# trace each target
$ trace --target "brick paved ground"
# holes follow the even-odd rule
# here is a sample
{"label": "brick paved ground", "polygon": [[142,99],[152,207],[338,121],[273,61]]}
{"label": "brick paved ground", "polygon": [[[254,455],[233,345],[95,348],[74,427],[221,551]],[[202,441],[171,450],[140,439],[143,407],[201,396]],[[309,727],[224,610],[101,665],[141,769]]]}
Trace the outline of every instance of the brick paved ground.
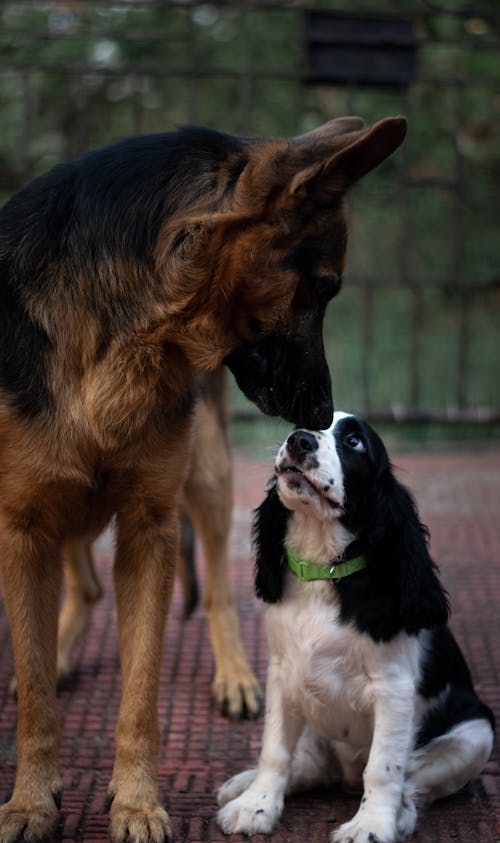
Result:
{"label": "brick paved ground", "polygon": [[[394,458],[404,482],[416,493],[423,519],[431,527],[433,555],[441,561],[444,580],[452,596],[454,629],[469,660],[479,690],[500,719],[500,508],[500,452],[435,454],[419,456],[405,454]],[[200,608],[188,622],[183,623],[181,598],[177,589],[167,629],[161,684],[160,717],[162,733],[160,756],[160,786],[170,811],[177,843],[226,840],[215,825],[215,789],[227,776],[250,765],[258,754],[262,722],[229,723],[212,710],[209,693],[212,663],[205,619]],[[63,729],[62,758],[64,782],[62,840],[94,843],[106,840],[107,826],[104,802],[113,759],[113,730],[120,696],[115,612],[110,584],[111,553],[108,537],[98,543],[100,568],[107,593],[95,613],[94,623],[77,656],[78,670],[72,687],[60,693],[59,704]],[[262,608],[252,596],[252,563],[249,552],[248,529],[251,508],[260,502],[269,467],[240,455],[235,460],[236,502],[232,543],[234,563],[232,573],[247,651],[260,678],[265,679],[266,651],[262,625]],[[414,839],[420,843],[498,843],[500,836],[499,748],[481,778],[460,795],[433,807],[422,819]],[[279,829],[271,839],[276,843],[327,842],[329,830],[355,813],[356,801],[333,792],[317,792],[288,801]],[[6,691],[12,670],[11,646],[6,618],[0,603],[0,800],[8,797],[14,777],[16,705]]]}

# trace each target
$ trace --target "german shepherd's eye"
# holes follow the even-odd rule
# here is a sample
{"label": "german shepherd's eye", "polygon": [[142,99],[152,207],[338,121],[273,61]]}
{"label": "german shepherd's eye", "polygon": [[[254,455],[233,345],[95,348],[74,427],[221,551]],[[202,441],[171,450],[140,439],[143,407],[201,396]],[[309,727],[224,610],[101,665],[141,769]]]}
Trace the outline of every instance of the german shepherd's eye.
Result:
{"label": "german shepherd's eye", "polygon": [[361,437],[356,434],[349,434],[344,440],[344,442],[348,448],[358,453],[365,453],[366,450],[365,445]]}

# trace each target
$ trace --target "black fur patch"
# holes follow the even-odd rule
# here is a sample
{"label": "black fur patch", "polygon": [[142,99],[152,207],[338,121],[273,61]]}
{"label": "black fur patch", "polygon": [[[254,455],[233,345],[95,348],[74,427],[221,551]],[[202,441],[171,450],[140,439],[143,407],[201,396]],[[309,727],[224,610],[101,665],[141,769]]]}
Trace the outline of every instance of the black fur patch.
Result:
{"label": "black fur patch", "polygon": [[454,638],[450,629],[446,626],[441,626],[429,633],[429,641],[424,651],[425,655],[421,667],[422,672],[419,692],[425,698],[429,699],[435,697],[442,692],[451,681],[460,684],[463,688],[472,690],[473,686],[471,674],[460,649]]}
{"label": "black fur patch", "polygon": [[[341,601],[341,615],[343,622],[353,621],[359,630],[367,633],[376,641],[388,640],[402,630],[413,635],[426,628],[433,628],[446,622],[449,609],[446,595],[437,575],[437,567],[429,555],[427,542],[428,532],[419,519],[415,504],[409,492],[394,477],[385,448],[377,434],[363,421],[354,417],[348,417],[337,424],[334,432],[338,454],[343,468],[346,502],[342,519],[348,528],[357,534],[359,545],[367,563],[366,569],[342,580],[336,585]],[[353,433],[360,437],[365,447],[365,452],[354,451],[345,444],[348,436]]]}
{"label": "black fur patch", "polygon": [[[479,719],[484,719],[489,722],[493,730],[495,729],[495,719],[493,713],[489,707],[479,699],[472,687],[465,687],[457,682],[452,681],[446,694],[441,697],[438,702],[427,710],[419,729],[416,740],[416,748],[423,746],[433,739],[444,734],[457,725],[463,722]],[[443,664],[442,666],[445,672],[449,672]]]}
{"label": "black fur patch", "polygon": [[291,514],[283,505],[277,493],[276,480],[272,480],[270,484],[265,500],[255,512],[252,533],[253,544],[256,552],[255,587],[257,596],[269,603],[278,602],[282,597],[286,564],[285,550],[284,545],[287,522]]}
{"label": "black fur patch", "polygon": [[51,398],[46,377],[46,361],[51,346],[45,331],[30,318],[20,299],[20,291],[15,285],[10,264],[6,259],[0,259],[0,386],[10,395],[14,407],[22,414],[31,418],[51,408]]}
{"label": "black fur patch", "polygon": [[421,725],[417,738],[417,746],[421,746],[463,721],[481,718],[486,718],[495,729],[495,722],[493,713],[477,696],[474,690],[471,674],[460,649],[450,629],[445,625],[429,633],[429,638],[424,650],[424,656],[421,667],[422,671],[419,693],[426,699],[432,699],[441,695],[440,699],[427,713]]}
{"label": "black fur patch", "polygon": [[[240,348],[229,355],[224,361],[232,372],[242,392],[259,407],[262,412],[274,416],[278,415],[296,425],[313,429],[325,428],[331,423],[333,412],[330,375],[324,352],[322,329],[326,302],[322,307],[292,314],[290,320],[281,324],[280,329],[252,345]],[[315,373],[311,381],[311,372]]]}

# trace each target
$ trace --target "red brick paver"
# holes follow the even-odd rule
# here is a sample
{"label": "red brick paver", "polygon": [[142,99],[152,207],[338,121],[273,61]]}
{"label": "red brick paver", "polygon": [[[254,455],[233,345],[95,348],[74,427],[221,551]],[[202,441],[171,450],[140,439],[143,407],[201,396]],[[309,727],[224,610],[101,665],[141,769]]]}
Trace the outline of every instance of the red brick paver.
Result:
{"label": "red brick paver", "polygon": [[[478,689],[500,719],[500,510],[500,452],[395,456],[401,479],[416,493],[422,517],[431,529],[433,555],[439,560],[453,606],[452,625],[470,663]],[[262,722],[229,723],[212,709],[209,691],[213,665],[204,613],[200,607],[189,621],[182,622],[182,600],[177,588],[166,632],[159,711],[162,736],[159,766],[160,788],[170,813],[177,843],[226,840],[215,824],[215,790],[228,776],[252,764],[258,755]],[[103,804],[113,761],[113,731],[118,708],[120,683],[117,652],[116,619],[110,579],[111,553],[108,537],[98,542],[99,566],[106,590],[91,628],[79,650],[74,683],[58,696],[63,729],[62,758],[64,785],[61,838],[66,841],[98,843],[107,839],[107,818]],[[248,532],[251,509],[261,501],[269,467],[240,455],[235,460],[236,501],[232,539],[233,568],[231,575],[238,601],[244,640],[249,657],[262,681],[266,675],[266,650],[261,606],[252,594],[252,568]],[[421,818],[415,840],[422,843],[498,843],[500,836],[500,796],[497,748],[481,779],[473,783],[464,793],[434,806]],[[317,792],[288,800],[280,826],[271,839],[277,843],[326,842],[331,829],[354,814],[357,801],[334,792]],[[5,614],[0,603],[0,800],[8,798],[14,779],[16,705],[7,692],[12,670],[11,644]]]}

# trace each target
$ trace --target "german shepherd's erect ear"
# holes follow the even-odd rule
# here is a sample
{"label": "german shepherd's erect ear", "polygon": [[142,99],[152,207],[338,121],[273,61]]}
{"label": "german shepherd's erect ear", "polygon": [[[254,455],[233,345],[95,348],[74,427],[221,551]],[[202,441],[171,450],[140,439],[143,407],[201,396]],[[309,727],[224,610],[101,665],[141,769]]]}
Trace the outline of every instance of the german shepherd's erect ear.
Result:
{"label": "german shepherd's erect ear", "polygon": [[[294,195],[302,197],[308,196],[319,204],[326,204],[384,161],[402,141],[406,133],[406,121],[401,118],[387,118],[368,128],[362,128],[361,118],[338,118],[297,139],[306,148],[313,147],[319,160],[308,167],[299,171],[292,179],[289,191]],[[334,136],[341,145],[339,150],[332,153],[332,140]]]}

